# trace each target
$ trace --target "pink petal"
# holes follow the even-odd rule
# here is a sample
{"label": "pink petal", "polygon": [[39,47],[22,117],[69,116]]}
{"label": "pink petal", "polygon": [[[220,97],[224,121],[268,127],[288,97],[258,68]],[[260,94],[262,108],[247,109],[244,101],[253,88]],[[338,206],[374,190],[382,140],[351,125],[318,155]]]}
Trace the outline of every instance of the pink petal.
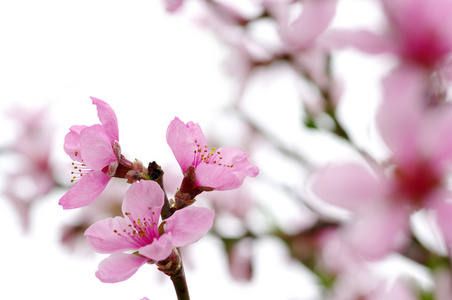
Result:
{"label": "pink petal", "polygon": [[356,213],[355,219],[346,227],[346,235],[357,254],[368,260],[378,260],[398,249],[405,241],[408,230],[409,218],[409,212],[405,209],[403,205],[389,205],[384,202],[373,202]]}
{"label": "pink petal", "polygon": [[424,118],[424,122],[422,130],[422,134],[418,136],[419,141],[419,145],[422,149],[422,151],[429,159],[431,164],[438,167],[440,171],[445,172],[444,168],[447,168],[452,159],[452,107],[448,106],[444,106],[439,110],[429,110]]}
{"label": "pink petal", "polygon": [[66,134],[64,142],[64,151],[70,156],[73,161],[77,161],[80,162],[81,158],[80,154],[75,155],[75,153],[80,153],[80,134],[83,129],[84,129],[88,127],[84,125],[82,126],[75,125],[70,127],[70,132]]}
{"label": "pink petal", "polygon": [[95,170],[101,170],[107,166],[109,166],[111,162],[117,161],[117,158],[113,150],[112,145],[109,140],[103,129],[100,125],[94,125],[83,130],[81,134],[80,141],[80,146],[83,163],[89,168]]}
{"label": "pink petal", "polygon": [[358,49],[366,53],[373,54],[379,54],[387,52],[393,52],[396,46],[393,41],[384,36],[378,35],[370,31],[366,30],[349,30],[333,29],[326,33],[322,40],[323,44],[330,47],[337,48],[353,47]]}
{"label": "pink petal", "polygon": [[260,170],[255,166],[249,163],[248,159],[249,155],[240,149],[229,147],[222,147],[217,151],[222,158],[221,163],[222,165],[212,163],[207,164],[202,162],[196,167],[196,182],[197,186],[214,188],[219,191],[235,189],[242,185],[244,180],[247,176],[256,177]]}
{"label": "pink petal", "polygon": [[201,147],[207,146],[207,142],[203,133],[199,125],[192,122],[190,122],[185,125],[181,120],[176,117],[170,124],[167,130],[166,136],[167,142],[176,158],[184,174],[188,167],[194,164],[194,151],[198,149],[197,144]]}
{"label": "pink petal", "polygon": [[[98,221],[89,227],[84,234],[89,245],[92,249],[99,253],[111,253],[141,248],[142,245],[131,238],[130,239],[127,233],[131,229],[127,226],[131,224],[121,217],[117,217],[113,218],[109,218]],[[128,231],[126,233],[122,230]]]}
{"label": "pink petal", "polygon": [[[132,184],[125,194],[122,206],[122,210],[124,214],[128,214],[131,219],[136,220],[140,219],[144,221],[144,218],[149,221],[154,222],[158,224],[160,214],[164,201],[164,192],[155,181],[146,180],[142,180]],[[153,227],[155,236],[158,236],[157,225]]]}
{"label": "pink petal", "polygon": [[117,118],[115,113],[109,104],[104,101],[94,97],[89,97],[93,100],[91,102],[97,106],[98,114],[99,119],[109,139],[111,145],[113,145],[115,141],[119,141],[119,134]]}
{"label": "pink petal", "polygon": [[452,244],[452,204],[451,199],[452,201],[452,196],[450,192],[444,192],[442,193],[438,193],[432,200],[428,205],[429,208],[434,210],[436,214],[436,219],[437,223],[441,230],[450,248]]}
{"label": "pink petal", "polygon": [[336,0],[308,0],[303,2],[303,8],[299,17],[287,28],[287,26],[282,26],[281,31],[282,36],[289,41],[289,43],[296,47],[304,48],[309,46],[322,32],[326,30],[335,14],[336,8]]}
{"label": "pink petal", "polygon": [[165,259],[171,254],[173,247],[173,243],[172,245],[171,239],[168,235],[164,234],[165,235],[160,236],[160,238],[155,238],[152,243],[145,246],[139,249],[139,254],[144,256],[155,261],[160,261]]}
{"label": "pink petal", "polygon": [[102,261],[99,265],[96,275],[102,282],[107,283],[114,283],[123,281],[129,278],[136,273],[138,269],[148,261],[148,258],[132,254],[120,253],[113,253],[107,258]]}
{"label": "pink petal", "polygon": [[[321,170],[315,175],[312,190],[315,194],[323,200],[329,203],[340,206],[347,209],[355,210],[384,195],[385,189],[385,185],[381,174],[375,173],[373,174],[371,170],[362,164],[354,163],[339,165],[332,165]],[[377,168],[374,172],[378,172]]]}
{"label": "pink petal", "polygon": [[111,177],[100,171],[92,171],[86,175],[82,176],[80,180],[66,192],[66,194],[59,200],[59,204],[63,206],[63,209],[71,209],[86,206],[90,204],[95,201],[95,200],[106,187]]}
{"label": "pink petal", "polygon": [[419,132],[421,132],[422,114],[424,103],[420,96],[426,93],[424,83],[426,79],[424,73],[415,68],[405,66],[396,69],[388,76],[383,81],[384,97],[384,101],[380,107],[377,117],[378,128],[384,141],[393,153],[396,161],[400,162],[411,161],[419,156],[418,149]]}
{"label": "pink petal", "polygon": [[170,234],[174,247],[181,247],[195,242],[205,235],[210,229],[212,227],[215,214],[213,210],[207,208],[190,206],[180,210],[178,210],[169,218],[165,220],[166,224],[164,225],[165,233]]}
{"label": "pink petal", "polygon": [[183,4],[183,0],[164,0],[165,4],[165,5],[167,12],[174,12],[179,9],[179,7]]}

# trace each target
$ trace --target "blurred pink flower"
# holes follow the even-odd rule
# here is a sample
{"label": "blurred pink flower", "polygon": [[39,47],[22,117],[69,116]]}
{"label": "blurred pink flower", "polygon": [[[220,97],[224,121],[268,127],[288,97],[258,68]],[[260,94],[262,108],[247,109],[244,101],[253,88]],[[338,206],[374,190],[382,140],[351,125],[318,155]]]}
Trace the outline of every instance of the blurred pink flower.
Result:
{"label": "blurred pink flower", "polygon": [[[435,212],[438,224],[448,242],[452,244],[452,203],[448,201],[452,195],[445,182],[452,162],[452,106],[445,104],[431,107],[426,109],[418,99],[411,99],[416,96],[408,85],[403,89],[406,93],[400,91],[400,86],[391,81],[385,81],[386,97],[377,116],[378,126],[382,138],[392,153],[390,160],[384,164],[371,163],[367,165],[359,163],[346,163],[330,166],[320,171],[312,187],[314,191],[321,199],[349,210],[353,213],[352,220],[345,227],[346,232],[345,236],[357,252],[367,258],[377,259],[401,247],[408,233],[410,213],[424,208]],[[392,81],[397,77],[391,77]],[[405,99],[408,94],[410,98]]]}
{"label": "blurred pink flower", "polygon": [[76,250],[84,254],[88,253],[93,254],[92,250],[87,245],[84,233],[89,226],[98,221],[110,217],[121,216],[122,212],[121,207],[124,195],[127,190],[131,185],[123,180],[111,180],[107,189],[99,196],[95,202],[88,207],[81,208],[77,213],[76,218],[64,225],[61,231],[61,240],[62,244],[71,250]]}
{"label": "blurred pink flower", "polygon": [[4,193],[14,205],[20,216],[24,229],[27,229],[29,224],[29,213],[30,207],[35,201],[49,193],[56,185],[54,178],[53,169],[50,159],[53,134],[52,125],[49,118],[49,109],[45,107],[35,110],[28,110],[22,107],[14,107],[8,111],[8,115],[19,125],[20,131],[11,145],[6,148],[12,154],[17,155],[19,160],[14,172],[7,175]]}
{"label": "blurred pink flower", "polygon": [[336,0],[307,0],[302,2],[302,9],[298,16],[292,21],[290,17],[292,3],[286,1],[281,3],[267,1],[266,5],[271,7],[279,26],[279,31],[282,42],[286,47],[295,51],[310,48],[315,44],[316,40],[329,26],[336,12]]}
{"label": "blurred pink flower", "polygon": [[117,118],[112,108],[105,102],[97,98],[91,97],[92,101],[97,107],[100,124],[90,126],[82,125],[83,126],[75,125],[70,128],[70,132],[65,136],[64,148],[65,152],[76,162],[74,164],[75,174],[73,181],[77,181],[60,200],[59,203],[65,209],[77,208],[91,204],[105,188],[110,180],[113,176],[124,178],[126,173],[132,168],[132,163],[124,158],[121,154],[121,150],[118,142],[119,138]]}
{"label": "blurred pink flower", "polygon": [[[129,278],[143,265],[148,262],[152,263],[164,260],[172,253],[174,247],[181,247],[195,242],[205,235],[213,224],[214,212],[208,208],[188,207],[177,211],[158,226],[159,219],[164,200],[164,193],[158,184],[153,181],[142,180],[132,184],[125,195],[122,207],[124,217],[109,218],[99,221],[88,228],[85,233],[88,243],[96,252],[112,254],[100,263],[96,276],[103,282],[119,282]],[[124,253],[124,251],[134,250],[138,250],[134,253]]]}
{"label": "blurred pink flower", "polygon": [[253,271],[252,255],[253,253],[253,241],[248,239],[243,239],[235,243],[228,252],[228,265],[230,273],[235,280],[240,281],[247,282],[252,279]]}
{"label": "blurred pink flower", "polygon": [[385,300],[389,299],[406,300],[414,300],[418,299],[414,292],[410,289],[410,285],[401,278],[393,281],[379,277],[367,270],[359,270],[353,273],[344,274],[337,278],[331,294],[327,299],[330,300],[359,300],[363,299],[370,300]]}
{"label": "blurred pink flower", "polygon": [[255,204],[249,191],[245,189],[241,188],[236,190],[226,191],[219,193],[212,193],[207,196],[206,200],[210,201],[214,210],[219,214],[219,213],[231,215],[244,221],[249,212],[254,208]]}
{"label": "blurred pink flower", "polygon": [[438,63],[442,63],[452,49],[452,20],[450,16],[452,13],[452,2],[448,0],[439,0],[435,1],[423,0],[382,0],[383,8],[388,21],[388,27],[383,34],[378,34],[366,30],[354,31],[343,31],[334,35],[333,38],[338,45],[351,45],[369,53],[374,53],[391,52],[399,56],[403,61],[413,63],[420,66],[428,68],[436,67]]}
{"label": "blurred pink flower", "polygon": [[242,185],[245,177],[250,176],[255,177],[259,171],[257,167],[249,163],[247,154],[243,151],[237,148],[227,147],[223,147],[219,149],[213,148],[209,150],[206,139],[199,125],[192,122],[185,124],[176,117],[170,124],[167,130],[167,141],[181,168],[184,175],[191,166],[195,168],[196,180],[195,187],[220,190],[218,191],[235,189]]}
{"label": "blurred pink flower", "polygon": [[182,5],[184,1],[182,0],[163,0],[165,5],[166,11],[172,13],[178,10]]}

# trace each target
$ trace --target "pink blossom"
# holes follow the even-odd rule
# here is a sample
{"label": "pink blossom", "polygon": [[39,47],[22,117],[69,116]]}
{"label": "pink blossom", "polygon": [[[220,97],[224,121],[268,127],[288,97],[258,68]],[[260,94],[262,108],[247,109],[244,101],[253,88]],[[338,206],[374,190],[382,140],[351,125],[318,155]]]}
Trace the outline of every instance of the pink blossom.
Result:
{"label": "pink blossom", "polygon": [[317,38],[327,29],[335,15],[336,9],[336,0],[307,0],[303,2],[301,11],[294,21],[290,21],[291,5],[290,3],[269,3],[272,10],[275,14],[279,27],[281,39],[286,47],[295,50],[306,49],[313,46]]}
{"label": "pink blossom", "polygon": [[[172,253],[174,247],[181,247],[199,240],[212,227],[214,216],[214,211],[207,208],[189,207],[177,211],[159,225],[159,219],[164,200],[164,193],[158,184],[154,181],[142,180],[132,184],[125,194],[122,209],[124,217],[109,218],[99,221],[88,228],[85,233],[88,244],[97,252],[112,254],[100,263],[96,275],[102,282],[117,282],[125,280],[132,276],[144,263],[152,263],[164,260]],[[123,251],[136,250],[132,255]]]}
{"label": "pink blossom", "polygon": [[24,229],[28,229],[30,209],[34,202],[50,192],[57,185],[54,179],[53,168],[50,161],[53,133],[48,107],[30,110],[23,107],[13,107],[7,113],[20,128],[13,143],[6,148],[10,154],[17,156],[19,162],[15,164],[14,173],[8,174],[6,181],[4,193],[14,205],[20,216]]}
{"label": "pink blossom", "polygon": [[240,281],[248,282],[252,279],[253,271],[252,256],[253,244],[251,240],[246,239],[242,239],[235,243],[228,252],[228,259],[229,263],[228,265],[230,273],[235,280]]}
{"label": "pink blossom", "polygon": [[[452,144],[451,140],[452,124],[452,106],[445,104],[425,109],[417,99],[405,99],[399,88],[385,81],[386,98],[380,109],[377,120],[382,138],[392,153],[390,159],[383,164],[371,163],[347,163],[332,165],[320,171],[313,185],[313,190],[321,199],[349,210],[353,213],[352,220],[344,226],[346,238],[356,252],[369,259],[378,259],[403,246],[409,231],[410,214],[420,209],[426,209],[434,212],[439,226],[448,242],[452,244],[452,205],[448,200],[452,195],[445,182],[452,163]],[[406,87],[407,95],[413,95],[410,87]]]}
{"label": "pink blossom", "polygon": [[331,294],[327,299],[330,300],[357,300],[361,299],[372,300],[384,300],[388,299],[407,300],[413,300],[418,299],[412,290],[410,284],[401,278],[394,280],[389,280],[373,273],[368,270],[361,269],[351,273],[343,274],[337,278]]}
{"label": "pink blossom", "polygon": [[423,0],[382,0],[383,8],[388,21],[388,26],[386,30],[383,34],[378,34],[366,30],[342,32],[333,38],[343,45],[345,44],[352,45],[364,51],[371,53],[391,52],[397,55],[405,62],[409,62],[427,68],[435,67],[438,63],[442,63],[452,49],[452,20],[450,16],[452,12],[452,3],[448,0],[439,0],[435,1]]}
{"label": "pink blossom", "polygon": [[91,204],[105,188],[112,177],[124,177],[126,172],[132,168],[132,163],[126,160],[121,154],[121,150],[118,142],[119,138],[117,118],[112,108],[105,102],[97,98],[91,97],[93,104],[97,106],[99,120],[102,124],[96,124],[88,127],[84,125],[75,125],[70,128],[70,132],[66,135],[64,145],[64,150],[74,161],[74,173],[73,181],[76,181],[75,185],[71,187],[67,193],[60,199],[59,203],[65,209],[77,208]]}
{"label": "pink blossom", "polygon": [[167,141],[177,160],[184,174],[186,174],[189,167],[194,167],[196,176],[195,187],[220,190],[218,191],[235,189],[242,185],[245,177],[250,176],[255,177],[259,171],[257,167],[249,163],[248,158],[248,154],[239,149],[230,147],[214,148],[208,148],[206,139],[199,125],[192,122],[184,123],[176,117],[170,124],[167,130]]}
{"label": "pink blossom", "polygon": [[182,6],[183,2],[183,0],[163,0],[165,5],[166,11],[172,13],[176,11]]}
{"label": "pink blossom", "polygon": [[108,188],[100,195],[95,202],[88,207],[83,207],[78,211],[75,219],[71,219],[68,223],[64,225],[61,231],[61,241],[63,245],[71,250],[83,251],[83,254],[88,253],[93,254],[92,250],[87,246],[84,235],[85,230],[94,223],[102,219],[122,215],[121,207],[123,199],[123,196],[130,186],[126,181],[120,180],[114,180],[109,183]]}

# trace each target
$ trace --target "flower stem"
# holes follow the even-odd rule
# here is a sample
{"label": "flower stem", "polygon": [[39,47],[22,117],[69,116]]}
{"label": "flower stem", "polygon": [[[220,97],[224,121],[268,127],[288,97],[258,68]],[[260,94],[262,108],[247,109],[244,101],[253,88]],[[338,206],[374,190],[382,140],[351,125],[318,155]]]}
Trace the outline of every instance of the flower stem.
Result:
{"label": "flower stem", "polygon": [[175,275],[170,277],[172,281],[177,295],[177,299],[180,300],[189,300],[190,298],[187,284],[183,265],[182,264],[182,259],[181,262],[181,268],[179,273]]}
{"label": "flower stem", "polygon": [[185,275],[182,259],[179,248],[173,248],[172,252],[168,258],[162,261],[157,262],[158,269],[164,273],[169,276],[173,283],[177,296],[177,300],[188,300],[190,299],[187,285]]}

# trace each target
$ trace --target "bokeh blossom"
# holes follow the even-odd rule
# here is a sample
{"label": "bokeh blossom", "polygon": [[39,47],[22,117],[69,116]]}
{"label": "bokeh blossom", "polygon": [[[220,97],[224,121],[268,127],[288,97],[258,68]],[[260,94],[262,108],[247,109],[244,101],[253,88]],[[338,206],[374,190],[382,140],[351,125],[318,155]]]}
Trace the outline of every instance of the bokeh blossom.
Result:
{"label": "bokeh blossom", "polygon": [[176,11],[182,6],[183,2],[183,0],[163,0],[164,2],[165,7],[167,11],[171,13]]}
{"label": "bokeh blossom", "polygon": [[351,222],[344,226],[347,233],[345,237],[359,254],[369,259],[379,259],[393,251],[401,248],[409,235],[409,218],[412,213],[423,208],[433,212],[440,228],[448,243],[452,243],[451,219],[452,205],[449,201],[451,194],[446,181],[452,160],[452,107],[446,104],[426,110],[414,101],[400,99],[400,101],[386,101],[380,108],[377,120],[382,138],[391,152],[391,156],[387,162],[379,164],[375,162],[363,163],[344,163],[329,166],[319,172],[313,186],[313,190],[321,199],[349,210],[353,213]]}
{"label": "bokeh blossom", "polygon": [[366,52],[374,54],[388,52],[397,55],[403,62],[417,65],[423,68],[432,69],[445,61],[452,50],[452,25],[450,16],[452,12],[452,3],[448,0],[439,0],[435,1],[423,0],[380,0],[388,23],[385,31],[381,33],[377,33],[366,30],[352,30],[342,31],[334,37],[335,43],[342,45],[352,45]]}
{"label": "bokeh blossom", "polygon": [[19,126],[19,131],[12,143],[6,147],[7,153],[17,156],[19,164],[15,168],[7,177],[4,193],[12,203],[19,214],[24,229],[28,229],[30,208],[37,200],[46,195],[57,185],[54,178],[54,173],[53,166],[51,162],[51,147],[53,139],[53,134],[52,124],[48,107],[44,107],[37,109],[27,109],[23,107],[13,107],[6,114]]}
{"label": "bokeh blossom", "polygon": [[259,171],[257,167],[249,163],[248,158],[249,155],[239,148],[223,147],[218,149],[214,148],[209,149],[206,139],[200,126],[192,122],[184,123],[176,117],[170,124],[167,130],[166,138],[168,143],[180,166],[185,175],[190,167],[194,167],[196,176],[195,187],[221,191],[234,189],[240,187],[247,176],[255,177]]}
{"label": "bokeh blossom", "polygon": [[133,164],[124,157],[121,153],[121,149],[118,142],[119,138],[118,124],[116,115],[111,107],[105,101],[91,97],[93,104],[97,106],[98,116],[101,123],[92,126],[80,125],[75,125],[70,128],[70,132],[65,136],[64,148],[65,152],[73,159],[74,171],[73,181],[76,181],[75,185],[71,187],[67,193],[60,199],[59,203],[65,209],[70,209],[90,205],[105,188],[110,180],[113,176],[125,178],[127,172],[133,169]]}
{"label": "bokeh blossom", "polygon": [[[109,218],[99,221],[88,228],[85,233],[88,244],[97,252],[111,255],[100,263],[96,275],[102,282],[118,282],[128,279],[145,263],[152,263],[164,260],[170,256],[176,247],[181,247],[195,242],[205,235],[213,224],[214,212],[208,208],[194,207],[188,207],[177,211],[170,217],[166,219],[159,225],[159,219],[164,200],[164,192],[156,182],[143,180],[132,184],[125,194],[122,209],[124,217]],[[123,253],[131,250],[136,252],[130,253]]]}

